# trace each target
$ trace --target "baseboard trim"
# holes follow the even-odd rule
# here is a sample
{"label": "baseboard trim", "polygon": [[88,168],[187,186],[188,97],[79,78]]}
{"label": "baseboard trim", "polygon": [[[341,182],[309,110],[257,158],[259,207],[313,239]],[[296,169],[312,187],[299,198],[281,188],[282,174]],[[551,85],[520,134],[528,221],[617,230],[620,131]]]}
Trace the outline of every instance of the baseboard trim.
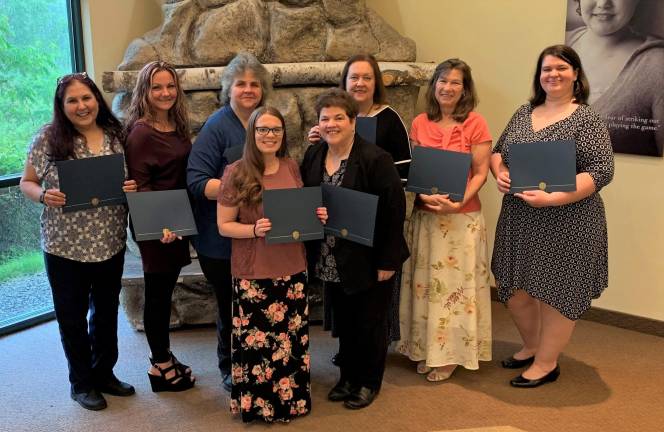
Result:
{"label": "baseboard trim", "polygon": [[[660,337],[664,337],[664,321],[657,320],[628,314],[595,307],[591,307],[581,318],[583,320],[595,322],[602,324],[609,325],[624,329]],[[498,302],[498,297],[496,287],[491,287],[491,299]]]}

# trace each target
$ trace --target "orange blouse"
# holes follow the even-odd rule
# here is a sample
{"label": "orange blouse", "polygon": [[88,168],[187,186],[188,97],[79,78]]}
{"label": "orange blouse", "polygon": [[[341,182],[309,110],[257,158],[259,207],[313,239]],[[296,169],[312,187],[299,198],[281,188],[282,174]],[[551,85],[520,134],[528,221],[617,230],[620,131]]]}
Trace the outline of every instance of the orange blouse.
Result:
{"label": "orange blouse", "polygon": [[[475,112],[470,112],[467,118],[463,123],[449,127],[443,128],[435,122],[428,120],[426,113],[422,113],[413,120],[410,132],[410,137],[414,144],[438,149],[469,153],[471,152],[471,146],[492,140],[487,123],[481,115]],[[481,203],[477,194],[461,208],[460,212],[464,213],[478,211],[481,209]],[[468,182],[471,177],[471,172],[469,174]]]}

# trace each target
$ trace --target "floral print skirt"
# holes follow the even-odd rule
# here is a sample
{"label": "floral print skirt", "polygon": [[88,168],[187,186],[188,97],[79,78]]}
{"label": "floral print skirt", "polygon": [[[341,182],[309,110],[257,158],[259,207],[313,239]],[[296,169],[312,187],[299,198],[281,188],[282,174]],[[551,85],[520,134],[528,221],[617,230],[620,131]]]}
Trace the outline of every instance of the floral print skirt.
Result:
{"label": "floral print skirt", "polygon": [[308,325],[308,296],[306,273],[302,273],[275,279],[264,279],[252,280],[233,278],[233,317],[231,361],[232,369],[231,413],[240,415],[244,422],[260,419],[267,422],[288,421],[294,417],[307,414],[311,409],[310,384],[310,363]]}
{"label": "floral print skirt", "polygon": [[406,237],[411,247],[411,256],[403,266],[400,302],[400,318],[401,340],[395,349],[415,361],[425,360],[428,366],[435,367],[455,364],[470,369],[479,369],[478,360],[491,361],[491,308],[486,230],[483,216],[481,211],[457,214],[439,215],[416,208],[407,230]]}

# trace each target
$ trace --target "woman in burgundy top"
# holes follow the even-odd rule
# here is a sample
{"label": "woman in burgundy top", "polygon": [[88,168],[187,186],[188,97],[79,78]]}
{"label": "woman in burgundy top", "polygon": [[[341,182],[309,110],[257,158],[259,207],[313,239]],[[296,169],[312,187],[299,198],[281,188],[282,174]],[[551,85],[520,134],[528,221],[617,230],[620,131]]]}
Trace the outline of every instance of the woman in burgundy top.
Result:
{"label": "woman in burgundy top", "polygon": [[[178,189],[186,189],[186,174],[187,160],[191,145],[184,94],[175,71],[168,63],[154,61],[145,65],[139,74],[132,97],[127,123],[128,130],[126,156],[130,177],[136,180],[139,191],[154,191]],[[170,350],[169,327],[172,294],[181,268],[190,263],[188,241],[168,232],[162,239],[138,242],[143,264],[145,287],[144,326],[151,353],[150,359],[152,366],[148,373],[153,391],[181,391],[192,387],[195,380],[189,367],[178,362]]]}
{"label": "woman in burgundy top", "polygon": [[[311,410],[308,331],[308,310],[305,251],[303,243],[266,244],[264,237],[271,228],[271,221],[263,216],[262,191],[267,189],[298,188],[303,185],[296,162],[288,158],[283,116],[275,108],[261,107],[254,111],[248,122],[246,142],[242,159],[228,166],[224,173],[217,208],[217,220],[221,236],[232,238],[231,271],[233,278],[233,317],[231,367],[232,373],[231,408],[232,413],[240,413],[244,423],[258,418],[268,422],[289,420],[294,417],[307,414]],[[319,208],[317,214],[322,223],[327,220],[326,208]]]}

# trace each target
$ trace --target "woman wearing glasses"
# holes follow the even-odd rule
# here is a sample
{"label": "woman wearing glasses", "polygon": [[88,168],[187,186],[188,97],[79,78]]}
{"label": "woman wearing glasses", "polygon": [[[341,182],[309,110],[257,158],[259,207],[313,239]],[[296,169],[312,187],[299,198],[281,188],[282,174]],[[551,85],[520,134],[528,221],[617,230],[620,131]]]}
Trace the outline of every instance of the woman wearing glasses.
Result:
{"label": "woman wearing glasses", "polygon": [[249,117],[256,107],[262,106],[271,89],[271,78],[269,73],[256,57],[247,53],[239,53],[224,69],[221,79],[222,90],[220,97],[223,106],[209,117],[200,132],[190,154],[187,169],[187,182],[193,201],[193,208],[199,235],[193,239],[202,271],[213,287],[218,306],[217,333],[218,344],[217,349],[218,365],[221,375],[223,389],[231,391],[231,372],[230,367],[231,345],[231,301],[232,295],[230,261],[231,255],[231,241],[219,234],[217,224],[217,198],[220,187],[220,179],[229,162],[225,153],[231,147],[240,148],[244,145]]}
{"label": "woman wearing glasses", "polygon": [[[225,170],[218,200],[218,224],[221,235],[232,239],[231,271],[233,278],[233,302],[231,367],[232,371],[231,412],[241,415],[243,422],[261,419],[267,422],[288,421],[294,417],[307,414],[311,410],[308,327],[308,310],[305,249],[302,243],[266,244],[265,237],[271,228],[271,222],[263,215],[262,190],[303,187],[298,166],[288,155],[284,119],[279,111],[271,107],[261,107],[254,111],[249,119],[243,157]],[[317,215],[323,223],[327,220],[326,208],[318,208]]]}
{"label": "woman wearing glasses", "polygon": [[[175,71],[168,63],[154,61],[145,65],[140,72],[133,92],[127,120],[127,162],[130,174],[136,180],[139,191],[159,191],[186,188],[186,174],[187,158],[191,148],[190,133],[184,95]],[[189,242],[169,232],[161,240],[138,241],[143,266],[145,291],[144,320],[145,333],[151,352],[150,360],[151,364],[148,374],[153,391],[182,391],[193,387],[195,380],[189,367],[178,362],[170,350],[169,329],[172,296],[181,268],[190,263]]]}
{"label": "woman wearing glasses", "polygon": [[[68,198],[59,189],[59,180],[55,161],[87,158],[124,152],[122,125],[111,112],[94,82],[84,72],[60,77],[56,87],[52,121],[41,128],[33,139],[20,183],[20,187],[25,196],[44,205],[41,217],[41,238],[46,271],[52,291],[54,308],[69,369],[70,397],[88,410],[102,410],[108,405],[101,393],[127,397],[135,392],[133,386],[118,380],[112,372],[118,357],[117,334],[117,317],[126,238],[126,209],[124,205],[105,206],[65,213],[62,209]],[[136,182],[129,180],[124,182],[123,191],[136,191]]]}

